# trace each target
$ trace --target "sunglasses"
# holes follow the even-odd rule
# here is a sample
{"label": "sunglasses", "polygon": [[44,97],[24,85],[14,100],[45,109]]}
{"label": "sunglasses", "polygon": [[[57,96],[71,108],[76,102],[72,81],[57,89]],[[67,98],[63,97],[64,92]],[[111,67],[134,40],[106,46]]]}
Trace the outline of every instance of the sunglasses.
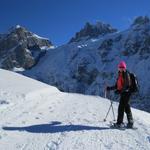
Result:
{"label": "sunglasses", "polygon": [[119,69],[126,69],[123,67],[119,67]]}

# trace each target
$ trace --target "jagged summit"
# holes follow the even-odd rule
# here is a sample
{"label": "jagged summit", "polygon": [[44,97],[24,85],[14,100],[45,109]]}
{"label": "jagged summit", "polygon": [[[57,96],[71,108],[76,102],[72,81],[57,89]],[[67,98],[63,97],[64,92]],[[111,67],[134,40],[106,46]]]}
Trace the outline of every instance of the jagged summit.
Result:
{"label": "jagged summit", "polygon": [[132,25],[130,26],[138,26],[145,25],[149,24],[150,26],[150,18],[147,16],[140,16],[136,18],[134,19],[136,20],[134,20]]}
{"label": "jagged summit", "polygon": [[15,32],[21,30],[19,31],[29,32],[25,27],[18,24],[16,25],[15,25],[8,29],[9,33],[8,34],[12,33],[10,32]]}
{"label": "jagged summit", "polygon": [[1,68],[9,69],[10,70],[14,68],[22,68],[26,69],[30,68],[36,64],[41,56],[42,53],[46,51],[46,49],[50,48],[52,45],[51,41],[45,38],[43,38],[29,31],[24,27],[19,25],[17,25],[10,28],[8,33],[4,36],[0,36],[0,60],[1,60],[0,64]]}
{"label": "jagged summit", "polygon": [[77,42],[83,39],[86,39],[98,37],[100,35],[104,35],[110,33],[116,32],[118,30],[114,28],[111,26],[111,25],[103,23],[103,22],[98,21],[96,24],[92,24],[88,22],[87,22],[83,28],[84,29],[82,29],[78,32],[76,33],[75,37],[74,37],[70,40],[70,44],[72,42]]}

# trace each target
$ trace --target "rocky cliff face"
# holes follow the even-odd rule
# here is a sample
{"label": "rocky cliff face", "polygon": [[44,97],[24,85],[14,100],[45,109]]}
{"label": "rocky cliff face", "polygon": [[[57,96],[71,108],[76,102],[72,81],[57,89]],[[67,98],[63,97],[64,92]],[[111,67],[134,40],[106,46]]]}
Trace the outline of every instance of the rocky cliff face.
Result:
{"label": "rocky cliff face", "polygon": [[11,70],[15,68],[21,68],[28,69],[35,65],[38,61],[41,55],[43,55],[46,51],[46,49],[51,47],[52,45],[52,43],[47,39],[42,38],[33,33],[26,30],[25,28],[18,25],[16,27],[12,27],[7,34],[1,34],[0,37],[0,62],[1,68],[3,68]]}

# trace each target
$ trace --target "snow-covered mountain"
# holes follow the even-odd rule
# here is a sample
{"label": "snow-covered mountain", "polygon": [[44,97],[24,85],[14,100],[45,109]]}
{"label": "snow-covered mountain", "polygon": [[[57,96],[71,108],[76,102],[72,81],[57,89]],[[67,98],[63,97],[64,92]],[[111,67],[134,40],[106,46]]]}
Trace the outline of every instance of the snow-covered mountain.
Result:
{"label": "snow-covered mountain", "polygon": [[41,37],[31,32],[30,32],[25,28],[19,25],[15,25],[17,26],[10,28],[8,33],[6,34],[0,34],[0,67],[3,68],[11,70],[28,69],[35,65],[39,60],[41,56],[43,56],[46,52],[46,50],[50,48],[52,45],[52,44],[48,39],[44,38]]}
{"label": "snow-covered mountain", "polygon": [[[135,126],[139,128],[137,130],[127,129],[126,130],[110,129],[108,124],[112,119],[112,114],[110,113],[106,122],[102,122],[110,105],[110,100],[94,96],[88,96],[77,94],[63,93],[59,91],[54,87],[45,84],[24,76],[20,75],[16,73],[0,69],[1,78],[0,79],[0,119],[1,117],[0,126],[0,149],[3,150],[65,150],[110,150],[121,150],[119,149],[127,150],[132,149],[141,150],[148,150],[150,146],[150,114],[140,110],[132,109],[135,122]],[[114,102],[113,104],[116,115],[118,103]]]}
{"label": "snow-covered mountain", "polygon": [[[36,66],[29,70],[23,73],[26,75],[54,86],[58,87],[61,91],[82,93],[86,94],[103,96],[103,92],[105,85],[113,85],[115,82],[117,74],[117,67],[118,63],[122,60],[126,61],[128,70],[135,73],[139,81],[140,88],[140,92],[132,99],[135,107],[145,110],[150,112],[150,83],[147,81],[150,81],[150,19],[147,17],[137,17],[134,21],[129,28],[123,31],[117,32],[107,32],[107,34],[98,34],[95,38],[91,37],[89,38],[88,32],[85,33],[86,27],[79,32],[81,36],[77,36],[71,41],[69,43],[49,51],[39,62]],[[83,30],[86,36],[84,38]],[[113,29],[109,25],[108,28]],[[112,94],[114,100],[116,99]],[[93,30],[90,31],[93,32]]]}

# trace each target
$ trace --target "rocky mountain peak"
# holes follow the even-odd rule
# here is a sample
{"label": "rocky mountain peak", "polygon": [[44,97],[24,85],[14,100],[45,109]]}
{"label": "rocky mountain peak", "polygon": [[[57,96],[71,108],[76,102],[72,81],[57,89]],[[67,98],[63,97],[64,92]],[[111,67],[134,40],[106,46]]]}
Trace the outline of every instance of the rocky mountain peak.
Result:
{"label": "rocky mountain peak", "polygon": [[52,45],[51,41],[45,38],[43,38],[29,31],[25,28],[19,25],[17,25],[15,26],[10,28],[8,33],[3,36],[1,36],[0,41],[0,63],[1,61],[0,67],[3,68],[11,70],[12,69],[18,67],[16,68],[21,68],[28,69],[35,65],[39,60],[39,59],[47,50],[47,49],[51,47]]}
{"label": "rocky mountain peak", "polygon": [[136,18],[135,19],[133,22],[132,26],[136,26],[139,25],[137,26],[142,25],[150,24],[150,18],[147,16],[140,16]]}
{"label": "rocky mountain peak", "polygon": [[95,38],[99,36],[100,35],[104,35],[110,33],[116,32],[118,30],[112,27],[111,26],[111,25],[103,23],[103,22],[98,21],[96,24],[92,24],[88,22],[87,22],[83,28],[84,29],[82,29],[78,32],[76,33],[75,37],[72,38],[69,43],[73,42],[77,42],[83,40],[81,39],[86,39]]}
{"label": "rocky mountain peak", "polygon": [[28,30],[24,27],[20,25],[14,25],[16,26],[12,26],[9,30],[8,29],[9,33],[15,33],[19,31],[20,32],[28,32],[30,31],[26,31]]}

